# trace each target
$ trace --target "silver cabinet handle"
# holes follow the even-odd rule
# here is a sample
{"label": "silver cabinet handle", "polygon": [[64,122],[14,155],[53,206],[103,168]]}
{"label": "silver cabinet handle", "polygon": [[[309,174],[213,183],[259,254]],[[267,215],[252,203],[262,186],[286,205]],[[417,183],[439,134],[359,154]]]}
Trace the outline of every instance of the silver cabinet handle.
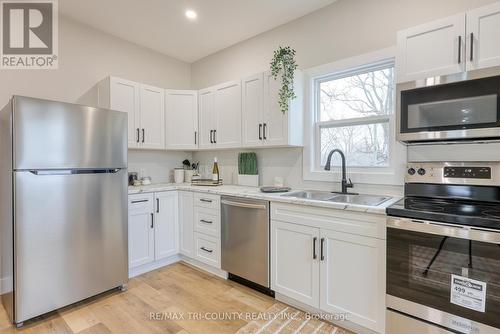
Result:
{"label": "silver cabinet handle", "polygon": [[137,138],[136,142],[139,143],[140,141],[140,130],[141,129],[137,128]]}
{"label": "silver cabinet handle", "polygon": [[321,238],[320,243],[320,260],[323,261],[324,261],[325,257],[324,256],[324,246],[325,238]]}
{"label": "silver cabinet handle", "polygon": [[214,143],[217,143],[217,130],[214,130]]}
{"label": "silver cabinet handle", "polygon": [[214,251],[212,250],[210,250],[204,247],[201,247],[200,249],[206,252],[211,253]]}
{"label": "silver cabinet handle", "polygon": [[213,222],[211,221],[206,220],[202,219],[201,218],[200,222],[208,224],[213,224]]}
{"label": "silver cabinet handle", "polygon": [[259,136],[258,135],[260,141],[261,139],[262,141],[262,133],[261,135],[262,129],[262,124],[259,124],[259,132],[258,130]]}
{"label": "silver cabinet handle", "polygon": [[266,140],[267,138],[266,129],[267,131],[267,123],[263,123],[263,139]]}
{"label": "silver cabinet handle", "polygon": [[263,210],[267,209],[266,205],[256,204],[245,203],[232,201],[224,200],[222,200],[221,203],[227,205],[245,208],[256,209],[263,209]]}
{"label": "silver cabinet handle", "polygon": [[313,259],[317,259],[316,247],[317,237],[313,237]]}
{"label": "silver cabinet handle", "polygon": [[160,208],[159,199],[157,198],[156,200],[157,208],[156,212],[159,213],[160,212]]}
{"label": "silver cabinet handle", "polygon": [[201,198],[200,200],[201,202],[212,203],[212,200]]}
{"label": "silver cabinet handle", "polygon": [[196,146],[197,142],[197,131],[195,131],[194,134],[194,143]]}
{"label": "silver cabinet handle", "polygon": [[135,200],[130,202],[133,204],[147,202],[149,201],[146,199],[143,200]]}
{"label": "silver cabinet handle", "polygon": [[154,227],[154,215],[155,214],[151,213],[151,225],[150,226],[152,230]]}
{"label": "silver cabinet handle", "polygon": [[210,143],[214,143],[213,140],[213,130],[210,130]]}
{"label": "silver cabinet handle", "polygon": [[142,132],[142,143],[146,142],[145,141],[145,130],[143,127]]}

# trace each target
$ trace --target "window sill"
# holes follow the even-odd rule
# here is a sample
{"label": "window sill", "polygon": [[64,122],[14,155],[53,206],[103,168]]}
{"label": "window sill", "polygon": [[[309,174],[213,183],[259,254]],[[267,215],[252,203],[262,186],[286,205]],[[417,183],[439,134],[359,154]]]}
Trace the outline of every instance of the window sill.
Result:
{"label": "window sill", "polygon": [[[392,185],[403,185],[404,176],[401,174],[391,169],[381,168],[377,171],[376,169],[370,169],[363,171],[359,168],[356,170],[347,170],[347,174],[346,177],[351,179],[354,184],[369,184]],[[310,171],[304,170],[302,179],[310,181],[333,182],[340,182],[342,176],[340,170],[334,170],[332,171],[318,171],[320,170]]]}

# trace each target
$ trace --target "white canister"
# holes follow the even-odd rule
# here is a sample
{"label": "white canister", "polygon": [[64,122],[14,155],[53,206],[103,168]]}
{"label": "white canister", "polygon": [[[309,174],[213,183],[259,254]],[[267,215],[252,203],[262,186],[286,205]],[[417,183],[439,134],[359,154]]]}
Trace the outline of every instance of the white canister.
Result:
{"label": "white canister", "polygon": [[174,169],[174,179],[175,183],[183,183],[184,181],[184,169],[182,168],[178,168]]}
{"label": "white canister", "polygon": [[194,172],[194,170],[190,169],[186,169],[184,172],[184,182],[189,183],[191,182]]}

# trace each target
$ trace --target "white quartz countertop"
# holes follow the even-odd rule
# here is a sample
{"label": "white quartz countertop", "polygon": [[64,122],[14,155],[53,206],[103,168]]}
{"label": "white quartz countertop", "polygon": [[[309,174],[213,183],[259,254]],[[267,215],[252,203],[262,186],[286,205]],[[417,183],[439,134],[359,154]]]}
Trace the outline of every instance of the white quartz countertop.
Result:
{"label": "white quartz countertop", "polygon": [[[173,190],[180,190],[196,192],[240,197],[266,200],[268,201],[303,205],[329,208],[339,210],[344,210],[362,212],[385,215],[385,211],[386,207],[398,201],[401,197],[392,197],[388,200],[377,206],[372,206],[338,203],[282,196],[280,196],[286,193],[262,193],[258,187],[252,187],[233,185],[211,186],[194,186],[188,183],[177,184],[171,183],[164,184],[154,184],[143,186],[129,186],[128,191],[129,195],[135,194],[166,191]],[[301,190],[299,189],[292,189],[291,192]]]}

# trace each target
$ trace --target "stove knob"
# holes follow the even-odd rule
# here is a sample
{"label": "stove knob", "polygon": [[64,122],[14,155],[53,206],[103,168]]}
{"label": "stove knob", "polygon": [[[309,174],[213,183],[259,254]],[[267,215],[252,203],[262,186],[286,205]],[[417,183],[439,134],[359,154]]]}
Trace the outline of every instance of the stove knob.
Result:
{"label": "stove knob", "polygon": [[409,168],[407,172],[409,175],[414,175],[416,172],[417,171],[413,168]]}
{"label": "stove knob", "polygon": [[422,176],[426,174],[426,170],[422,168],[419,168],[417,172],[418,174]]}

